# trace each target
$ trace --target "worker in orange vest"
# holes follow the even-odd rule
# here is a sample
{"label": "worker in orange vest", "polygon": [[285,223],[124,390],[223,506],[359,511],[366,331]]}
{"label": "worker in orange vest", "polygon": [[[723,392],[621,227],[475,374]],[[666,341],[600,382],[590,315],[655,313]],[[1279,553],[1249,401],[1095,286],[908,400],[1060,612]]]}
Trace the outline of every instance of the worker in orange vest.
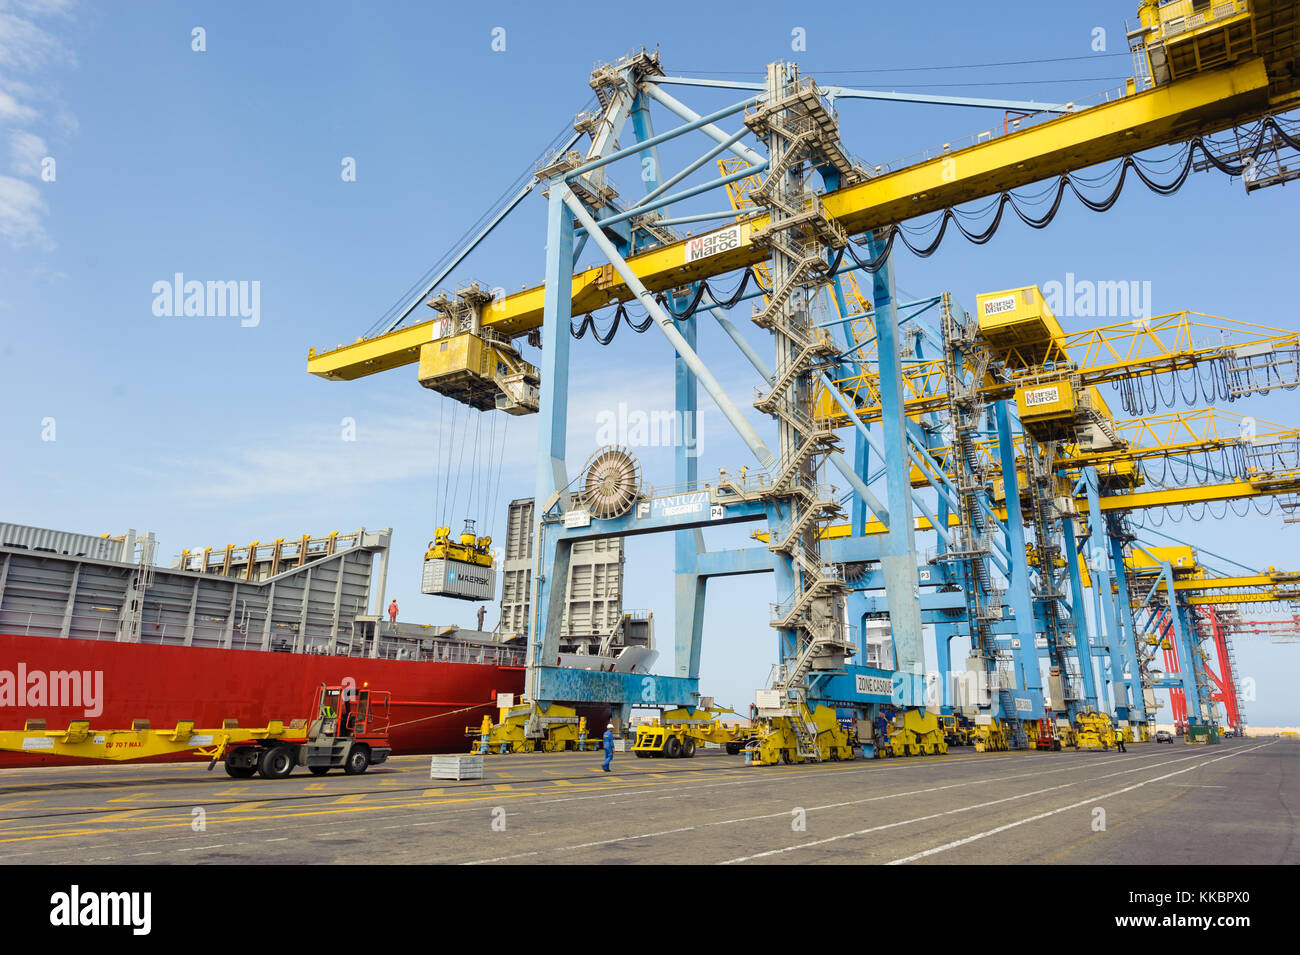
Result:
{"label": "worker in orange vest", "polygon": [[395,623],[398,615],[398,605],[396,599],[393,598],[388,608],[388,612],[390,620],[390,623]]}

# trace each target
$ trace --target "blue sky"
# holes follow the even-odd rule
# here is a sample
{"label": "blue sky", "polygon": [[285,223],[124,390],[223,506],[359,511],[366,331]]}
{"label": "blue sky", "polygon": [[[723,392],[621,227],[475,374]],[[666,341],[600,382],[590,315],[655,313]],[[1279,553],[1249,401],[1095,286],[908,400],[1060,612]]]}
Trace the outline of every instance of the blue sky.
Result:
{"label": "blue sky", "polygon": [[[418,387],[411,367],[343,385],[305,374],[306,349],[350,341],[370,327],[590,99],[589,69],[641,46],[659,47],[666,70],[756,80],[769,60],[794,57],[806,74],[844,85],[1050,101],[1083,100],[1131,73],[1123,36],[1133,0],[1081,5],[1004,2],[993,19],[984,6],[949,2],[792,12],[663,2],[647,8],[516,4],[142,3],[0,2],[0,422],[2,519],[87,532],[155,531],[165,559],[185,548],[364,527],[395,527],[390,589],[410,620],[471,623],[474,606],[419,596],[420,555],[437,522],[465,510],[435,458],[440,398]],[[1051,228],[1038,233],[1011,221],[982,248],[953,237],[930,260],[899,254],[896,280],[906,296],[950,290],[971,310],[976,293],[1066,279],[1151,282],[1153,314],[1188,309],[1292,329],[1295,187],[1253,193],[1218,174],[1194,174],[1178,196],[1161,199],[1131,184],[1113,212],[1093,215],[1068,198]],[[595,446],[600,409],[671,409],[671,351],[661,338],[622,331],[611,346],[575,343],[569,465],[574,472]],[[766,578],[731,578],[711,583],[703,662],[704,691],[741,707],[765,679],[774,644],[764,605],[775,598]],[[844,102],[839,115],[847,149],[870,163],[892,160],[1001,124],[1002,113],[946,107]],[[544,200],[532,196],[456,276],[510,289],[541,280],[544,261]],[[179,272],[192,279],[260,282],[260,321],[155,316],[153,286]],[[1244,637],[1236,642],[1242,673],[1257,680],[1247,719],[1260,725],[1300,720],[1289,686],[1300,675],[1295,648]],[[1197,525],[1193,540],[1252,566],[1297,567],[1296,533],[1273,516]],[[630,541],[625,605],[655,609],[662,645],[672,637],[668,539]],[[498,492],[476,499],[498,534],[506,500],[531,494],[534,422],[511,419]],[[730,392],[746,405],[756,378],[714,328],[704,329],[701,350]],[[704,411],[702,472],[749,463],[718,414]],[[1283,393],[1233,408],[1292,425],[1299,419],[1293,394]],[[668,449],[643,449],[648,480],[672,482]],[[735,100],[728,95],[678,88],[674,94],[703,110]],[[709,546],[739,546],[744,532],[710,535]],[[664,161],[685,160],[707,147],[700,138]],[[1058,62],[970,69],[966,66],[1036,59]],[[356,159],[356,182],[340,177],[344,157]],[[1107,322],[1062,316],[1069,330]],[[53,183],[39,175],[45,156],[56,160]],[[505,51],[491,49],[495,27],[505,28]],[[192,50],[193,28],[205,30],[205,51]],[[806,51],[791,52],[793,30],[806,35]],[[345,418],[356,422],[356,441],[342,441]],[[1097,27],[1107,30],[1106,51],[1093,51]],[[485,486],[486,470],[456,489]],[[718,199],[675,211],[712,211]]]}

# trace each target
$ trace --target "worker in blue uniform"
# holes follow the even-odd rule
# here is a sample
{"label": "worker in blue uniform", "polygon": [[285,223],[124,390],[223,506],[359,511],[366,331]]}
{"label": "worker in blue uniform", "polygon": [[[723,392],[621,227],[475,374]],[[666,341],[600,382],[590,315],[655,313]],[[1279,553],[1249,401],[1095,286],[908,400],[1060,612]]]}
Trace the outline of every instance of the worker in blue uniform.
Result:
{"label": "worker in blue uniform", "polygon": [[604,761],[602,767],[603,771],[610,772],[610,769],[614,751],[613,723],[608,724],[603,739]]}

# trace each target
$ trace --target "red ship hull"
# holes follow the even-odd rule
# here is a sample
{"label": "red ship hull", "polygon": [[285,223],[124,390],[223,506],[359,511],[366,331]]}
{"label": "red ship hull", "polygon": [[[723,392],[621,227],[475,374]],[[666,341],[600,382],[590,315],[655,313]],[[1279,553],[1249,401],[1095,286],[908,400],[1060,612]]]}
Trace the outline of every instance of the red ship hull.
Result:
{"label": "red ship hull", "polygon": [[[74,720],[89,720],[92,729],[129,729],[134,719],[148,719],[154,729],[174,727],[180,720],[193,720],[197,728],[218,728],[224,719],[235,719],[244,727],[262,726],[272,719],[306,719],[315,688],[322,683],[337,685],[347,681],[392,693],[391,741],[394,754],[468,751],[465,727],[478,725],[485,714],[494,715],[497,693],[523,694],[525,671],[521,666],[427,661],[399,661],[337,656],[184,647],[0,634],[0,671],[9,671],[8,686],[13,692],[20,663],[27,674],[75,670],[103,675],[101,699],[80,698],[77,705],[54,705],[65,700],[33,698],[31,685],[16,688],[22,697],[0,696],[0,729],[22,729],[27,718],[43,718],[48,728],[61,729]],[[79,764],[78,760],[0,752],[0,767]],[[88,716],[86,702],[101,711]]]}

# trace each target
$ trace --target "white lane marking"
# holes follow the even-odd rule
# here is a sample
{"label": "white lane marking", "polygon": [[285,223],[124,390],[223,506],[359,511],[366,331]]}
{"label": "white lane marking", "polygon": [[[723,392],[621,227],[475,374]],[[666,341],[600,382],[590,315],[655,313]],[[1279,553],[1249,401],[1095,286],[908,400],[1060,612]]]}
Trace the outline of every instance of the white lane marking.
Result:
{"label": "white lane marking", "polygon": [[466,865],[487,864],[495,862],[511,860],[531,856],[537,855],[537,852],[528,852],[518,854],[498,857],[490,859],[478,860],[474,862],[460,863]]}
{"label": "white lane marking", "polygon": [[[1145,770],[1197,758],[1200,753],[1152,765],[1143,765],[1088,779],[1069,782],[1048,788],[948,810],[813,841],[785,847],[723,861],[723,865],[737,864],[801,849],[809,848],[889,829],[980,809],[1014,800],[1035,796],[1088,782]],[[957,788],[956,784],[944,787],[935,787],[935,790]],[[914,795],[912,793],[897,795]],[[1008,779],[1015,777],[1002,777]]]}
{"label": "white lane marking", "polygon": [[993,835],[1076,808],[1095,803],[1099,800],[1109,798],[1139,789],[1147,785],[1165,780],[1216,762],[1257,750],[1273,744],[1268,743],[1209,759],[1202,763],[1169,773],[1163,776],[1133,784],[1127,787],[1097,796],[1092,797],[980,833],[889,862],[889,865],[903,864],[974,842]]}
{"label": "white lane marking", "polygon": [[[752,783],[798,781],[819,773],[820,769],[785,771],[778,775],[764,774],[761,769],[752,773],[746,772],[743,778],[725,780],[707,779],[684,780],[679,789],[699,792]],[[1092,768],[1086,762],[1057,768],[1057,769],[1003,776],[980,777],[945,786],[869,798],[819,807],[811,807],[810,811],[884,799],[993,782],[1000,782],[1079,769]],[[540,808],[552,803],[605,799],[660,793],[662,789],[601,790],[590,794],[538,799],[532,805]],[[1016,758],[1012,756],[957,756],[932,762],[914,761],[901,765],[895,762],[893,771],[918,768],[952,766],[958,764],[984,765]],[[337,824],[335,819],[313,823],[303,819],[292,819],[278,825],[245,829],[241,834],[271,831],[282,831],[286,823],[292,823],[299,831]],[[436,810],[444,821],[455,815],[482,812],[481,807],[448,807]],[[704,825],[722,825],[787,816],[784,812],[713,822]],[[837,773],[856,776],[880,770],[869,763],[861,768],[841,769]],[[50,847],[46,852],[85,852],[86,846]],[[384,815],[367,821],[376,822],[409,818],[405,815]],[[41,854],[37,852],[0,854],[0,861],[22,855]],[[160,837],[152,841],[179,841],[190,836]],[[121,843],[102,843],[101,848],[128,848]],[[1139,759],[1149,760],[1157,753],[1134,754]],[[1046,758],[1056,761],[1070,757],[1050,753]],[[544,811],[540,809],[529,809],[521,807],[514,812],[521,813]],[[406,824],[413,827],[439,824],[435,822]],[[253,845],[251,840],[240,845]]]}
{"label": "white lane marking", "polygon": [[[1075,765],[1028,773],[1014,774],[1007,776],[989,776],[936,787],[894,793],[819,806],[809,807],[808,811],[813,811],[836,808],[889,799],[935,792],[992,782],[996,783],[1005,782],[1020,778],[1048,775],[1080,768],[1094,768]],[[789,817],[788,809],[781,812],[761,815],[714,821],[702,824],[698,827],[689,827],[680,829],[622,837],[605,841],[558,847],[543,851],[550,852],[561,852],[593,847],[610,843],[650,837],[684,831],[692,831],[697,828],[703,828],[747,822],[780,817]],[[530,852],[515,856],[499,857],[492,860],[478,860],[461,863],[466,865],[481,864],[490,861],[505,861],[511,858],[517,858],[539,854],[535,852]],[[1078,784],[1074,782],[1048,788],[1032,793],[1007,798],[1014,799],[1032,795],[1036,795]],[[1145,768],[1155,768],[1144,764],[1135,766],[1110,775],[1117,775],[1140,771]],[[708,784],[710,788],[717,788],[731,783]],[[981,805],[991,805],[997,802],[1004,802],[1008,799],[1001,799]],[[591,798],[598,798],[591,796],[585,797],[571,797],[572,799]],[[548,800],[549,801],[571,801],[568,799]],[[1197,758],[1197,756],[1181,757],[1187,759]],[[906,823],[898,823],[893,825],[901,825]],[[1157,767],[1165,763],[1158,763]]]}
{"label": "white lane marking", "polygon": [[209,849],[222,848],[227,844],[216,844],[207,846],[186,848],[174,850],[177,852],[202,851]]}
{"label": "white lane marking", "polygon": [[[564,847],[558,850],[546,850],[549,851],[562,851],[582,849],[595,847],[677,833],[694,831],[696,827],[682,827],[658,832],[619,837]],[[463,865],[474,865],[526,856],[536,855],[539,853],[535,851],[512,856],[501,857],[489,860],[476,860],[459,863]]]}

